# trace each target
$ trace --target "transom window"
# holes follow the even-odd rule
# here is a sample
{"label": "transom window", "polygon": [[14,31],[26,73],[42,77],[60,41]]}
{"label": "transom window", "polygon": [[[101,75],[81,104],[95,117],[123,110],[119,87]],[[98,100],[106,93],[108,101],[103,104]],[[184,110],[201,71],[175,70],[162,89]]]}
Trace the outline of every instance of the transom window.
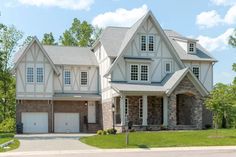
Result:
{"label": "transom window", "polygon": [[36,78],[37,82],[38,83],[42,83],[44,79],[43,67],[42,69],[42,67],[38,67],[36,68],[37,80]]}
{"label": "transom window", "polygon": [[194,52],[195,51],[195,47],[194,43],[189,43],[189,52]]}
{"label": "transom window", "polygon": [[141,35],[141,51],[146,51],[150,52],[154,51],[154,36],[152,35]]}
{"label": "transom window", "polygon": [[138,79],[138,65],[131,65],[131,80],[133,81],[137,81]]}
{"label": "transom window", "polygon": [[148,81],[149,79],[149,66],[144,64],[131,64],[130,67],[130,80],[133,81]]}
{"label": "transom window", "polygon": [[171,62],[166,62],[165,65],[165,72],[167,73],[171,73]]}
{"label": "transom window", "polygon": [[141,97],[139,100],[139,118],[143,118],[143,99]]}
{"label": "transom window", "polygon": [[129,102],[127,97],[125,100],[125,115],[128,115],[128,109],[129,111],[128,106]]}
{"label": "transom window", "polygon": [[66,85],[70,85],[71,83],[71,72],[69,70],[65,70],[64,73],[64,84]]}
{"label": "transom window", "polygon": [[88,81],[88,73],[86,72],[81,72],[81,85],[87,85]]}
{"label": "transom window", "polygon": [[198,66],[194,66],[192,69],[195,76],[199,79],[200,75],[200,68]]}
{"label": "transom window", "polygon": [[27,72],[26,79],[27,77],[27,82],[30,83],[34,82],[34,71],[33,67],[27,67],[27,71],[26,74]]}
{"label": "transom window", "polygon": [[148,66],[146,65],[141,65],[141,81],[148,81]]}

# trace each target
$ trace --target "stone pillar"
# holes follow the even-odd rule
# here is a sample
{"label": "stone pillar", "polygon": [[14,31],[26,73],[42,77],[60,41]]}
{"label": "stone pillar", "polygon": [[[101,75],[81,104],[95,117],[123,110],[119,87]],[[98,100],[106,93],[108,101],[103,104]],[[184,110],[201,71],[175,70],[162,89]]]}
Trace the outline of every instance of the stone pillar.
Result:
{"label": "stone pillar", "polygon": [[124,126],[125,124],[125,96],[123,95],[121,95],[120,100],[120,112],[121,126]]}
{"label": "stone pillar", "polygon": [[176,127],[177,122],[176,111],[176,102],[177,104],[176,99],[176,95],[172,93],[170,96],[169,98],[168,96],[168,128],[173,129],[177,128]]}
{"label": "stone pillar", "polygon": [[147,100],[147,96],[145,95],[142,96],[143,102],[143,113],[142,124],[143,126],[147,126],[147,122],[148,112]]}
{"label": "stone pillar", "polygon": [[168,126],[168,99],[167,95],[164,95],[163,98],[163,126]]}

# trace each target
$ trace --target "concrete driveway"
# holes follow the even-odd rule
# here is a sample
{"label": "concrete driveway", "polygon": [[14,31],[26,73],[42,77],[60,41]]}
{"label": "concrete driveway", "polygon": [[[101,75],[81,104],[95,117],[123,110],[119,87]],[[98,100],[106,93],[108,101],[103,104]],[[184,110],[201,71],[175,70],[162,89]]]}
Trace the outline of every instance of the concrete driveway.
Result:
{"label": "concrete driveway", "polygon": [[17,137],[20,141],[20,147],[14,151],[18,152],[35,151],[54,151],[73,150],[93,150],[97,148],[93,147],[92,147],[82,143],[79,140],[79,138],[86,136],[91,136],[95,134],[24,134],[22,135],[16,135],[16,139]]}

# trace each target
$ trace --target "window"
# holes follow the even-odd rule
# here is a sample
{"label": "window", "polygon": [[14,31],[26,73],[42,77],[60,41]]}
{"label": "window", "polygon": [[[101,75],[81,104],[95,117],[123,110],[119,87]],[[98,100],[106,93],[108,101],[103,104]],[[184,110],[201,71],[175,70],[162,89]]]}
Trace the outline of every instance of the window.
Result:
{"label": "window", "polygon": [[146,51],[146,36],[142,35],[141,38],[141,51]]}
{"label": "window", "polygon": [[171,62],[166,62],[165,65],[165,72],[167,73],[171,73]]}
{"label": "window", "polygon": [[30,83],[34,82],[34,76],[33,67],[27,67],[27,77],[26,75],[27,79],[27,82]]}
{"label": "window", "polygon": [[198,66],[194,66],[192,69],[195,76],[199,79],[200,73],[200,68]]}
{"label": "window", "polygon": [[139,100],[139,118],[143,118],[143,99],[141,97]]}
{"label": "window", "polygon": [[128,115],[128,104],[129,102],[127,97],[125,100],[125,115]]}
{"label": "window", "polygon": [[70,85],[71,83],[71,72],[69,70],[65,70],[64,73],[64,84],[66,85]]}
{"label": "window", "polygon": [[88,79],[88,73],[86,72],[81,72],[81,78],[80,82],[81,80],[81,85],[87,85]]}
{"label": "window", "polygon": [[37,78],[36,76],[37,80],[36,78],[37,82],[38,83],[42,83],[44,81],[44,77],[43,68],[42,67],[38,67],[36,70]]}
{"label": "window", "polygon": [[149,37],[148,44],[149,49],[147,50],[152,51],[154,51],[154,36],[149,36],[148,39]]}
{"label": "window", "polygon": [[138,79],[138,65],[131,65],[130,69],[131,67],[131,73],[130,77],[132,78],[129,78],[133,81],[137,81]]}
{"label": "window", "polygon": [[146,65],[141,65],[141,81],[148,81],[148,66]]}
{"label": "window", "polygon": [[195,51],[195,47],[194,43],[189,43],[189,51],[190,53]]}

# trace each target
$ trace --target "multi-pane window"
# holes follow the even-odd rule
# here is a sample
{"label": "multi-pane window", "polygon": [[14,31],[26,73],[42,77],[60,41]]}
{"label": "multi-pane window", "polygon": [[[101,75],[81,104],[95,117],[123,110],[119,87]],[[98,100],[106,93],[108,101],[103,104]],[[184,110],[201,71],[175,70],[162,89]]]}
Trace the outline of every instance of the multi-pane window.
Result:
{"label": "multi-pane window", "polygon": [[125,100],[125,115],[128,115],[128,109],[129,111],[128,106],[129,102],[127,97]]}
{"label": "multi-pane window", "polygon": [[30,83],[34,82],[34,71],[33,67],[27,67],[26,78],[27,78],[27,82]]}
{"label": "multi-pane window", "polygon": [[133,81],[137,81],[138,79],[138,74],[139,68],[138,70],[138,65],[131,65],[130,69],[131,71],[131,73],[130,77],[132,78],[129,78]]}
{"label": "multi-pane window", "polygon": [[165,72],[167,73],[171,73],[171,62],[166,62],[165,65]]}
{"label": "multi-pane window", "polygon": [[69,70],[65,70],[64,73],[64,84],[66,85],[70,85],[71,83],[71,72]]}
{"label": "multi-pane window", "polygon": [[194,44],[195,43],[189,43],[189,52],[194,52],[195,49]]}
{"label": "multi-pane window", "polygon": [[141,65],[141,81],[148,81],[148,66],[146,65]]}
{"label": "multi-pane window", "polygon": [[147,36],[143,35],[141,37],[141,51],[146,51],[146,37]]}
{"label": "multi-pane window", "polygon": [[148,50],[150,51],[154,51],[154,36],[148,36],[148,40],[149,38],[148,43]]}
{"label": "multi-pane window", "polygon": [[87,85],[88,81],[88,73],[86,72],[81,72],[81,80],[80,81],[81,85]]}
{"label": "multi-pane window", "polygon": [[139,100],[139,118],[143,118],[143,99],[141,97]]}
{"label": "multi-pane window", "polygon": [[44,79],[44,77],[43,68],[41,67],[37,67],[36,70],[37,78],[36,76],[37,83],[42,83]]}
{"label": "multi-pane window", "polygon": [[198,66],[194,66],[192,69],[195,76],[199,79],[200,73],[200,68]]}

